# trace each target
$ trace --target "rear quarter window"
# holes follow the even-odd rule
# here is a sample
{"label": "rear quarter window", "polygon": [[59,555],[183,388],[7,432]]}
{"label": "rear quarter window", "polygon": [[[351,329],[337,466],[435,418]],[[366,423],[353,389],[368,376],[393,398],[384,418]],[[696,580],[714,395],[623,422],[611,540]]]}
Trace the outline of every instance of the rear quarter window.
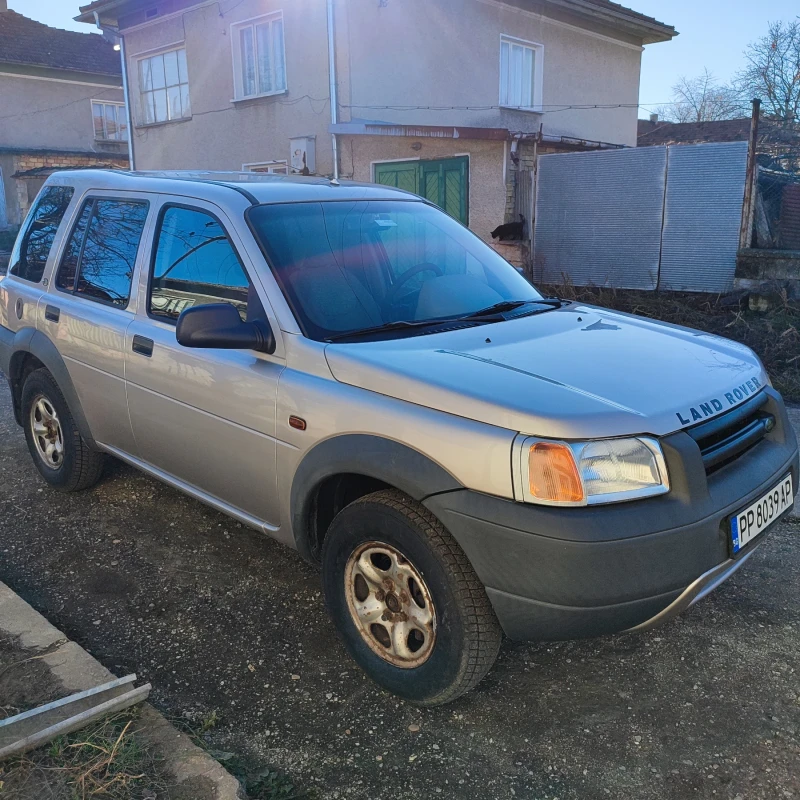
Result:
{"label": "rear quarter window", "polygon": [[39,195],[33,208],[27,218],[18,242],[17,258],[13,259],[9,273],[24,280],[36,283],[41,281],[54,240],[74,193],[74,188],[65,186],[45,186]]}

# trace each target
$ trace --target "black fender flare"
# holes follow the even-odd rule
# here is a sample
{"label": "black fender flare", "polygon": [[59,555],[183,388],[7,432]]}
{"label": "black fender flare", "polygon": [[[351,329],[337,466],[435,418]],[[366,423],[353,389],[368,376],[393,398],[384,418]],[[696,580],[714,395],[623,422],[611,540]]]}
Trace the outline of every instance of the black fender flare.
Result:
{"label": "black fender flare", "polygon": [[51,340],[38,330],[29,327],[22,329],[15,334],[10,345],[10,355],[7,376],[11,386],[15,417],[18,424],[22,425],[20,402],[21,387],[19,383],[26,354],[34,355],[50,372],[66,400],[74,420],[82,437],[91,448],[97,447],[73,383],[63,358]]}
{"label": "black fender flare", "polygon": [[444,468],[422,453],[402,443],[376,435],[362,434],[342,434],[322,441],[307,452],[296,469],[291,485],[290,502],[291,523],[296,547],[306,560],[314,560],[313,545],[311,540],[314,499],[319,488],[326,479],[343,474],[354,474],[379,480],[404,492],[418,501],[435,494],[463,489],[463,485]]}

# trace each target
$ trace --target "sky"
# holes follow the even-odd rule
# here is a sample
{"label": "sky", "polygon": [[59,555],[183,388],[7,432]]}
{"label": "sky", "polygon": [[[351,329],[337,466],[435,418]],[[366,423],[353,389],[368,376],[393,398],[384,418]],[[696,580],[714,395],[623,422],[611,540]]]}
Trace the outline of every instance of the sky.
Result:
{"label": "sky", "polygon": [[[783,20],[790,21],[800,16],[800,3],[795,0],[669,0],[617,0],[623,4],[675,27],[680,35],[671,41],[647,46],[643,55],[640,95],[640,104],[648,107],[657,106],[670,100],[672,95],[671,88],[681,76],[693,77],[700,74],[707,67],[721,83],[729,82],[744,65],[743,52],[748,43],[766,34],[769,21]],[[640,108],[640,117],[647,117],[649,112]]]}
{"label": "sky", "polygon": [[[647,117],[651,108],[671,101],[671,88],[681,76],[694,77],[707,68],[723,83],[728,82],[743,65],[743,52],[747,44],[765,33],[769,22],[776,20],[790,21],[800,15],[800,3],[796,0],[670,0],[618,0],[622,4],[674,26],[680,35],[670,42],[647,46],[643,55],[640,96],[640,116]],[[9,0],[9,7],[25,15],[56,27],[87,32],[93,27],[72,21],[80,4],[87,4],[88,0]]]}

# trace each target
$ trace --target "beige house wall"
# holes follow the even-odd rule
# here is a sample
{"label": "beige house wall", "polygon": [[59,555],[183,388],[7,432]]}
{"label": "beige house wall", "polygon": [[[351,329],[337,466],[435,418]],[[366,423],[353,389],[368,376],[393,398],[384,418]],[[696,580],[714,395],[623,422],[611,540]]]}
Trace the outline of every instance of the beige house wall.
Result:
{"label": "beige house wall", "polygon": [[[642,47],[621,33],[594,26],[549,7],[547,16],[493,0],[404,0],[383,5],[373,0],[347,0],[348,50],[351,106],[346,112],[356,118],[414,124],[502,127],[515,131],[536,132],[543,121],[545,133],[636,146],[637,137],[638,97]],[[542,97],[545,114],[496,108],[499,103],[501,34],[543,46]],[[552,108],[573,105],[623,105],[630,108],[562,110]],[[383,106],[434,106],[437,110],[397,110]],[[446,109],[451,106],[485,107],[483,111]],[[527,9],[539,9],[542,3],[526,2]]]}
{"label": "beige house wall", "polygon": [[[0,194],[0,205],[5,201],[4,211],[0,215],[0,227],[16,228],[22,221],[47,171],[62,168],[110,164],[121,167],[127,166],[128,143],[121,141],[96,141],[94,135],[92,100],[123,103],[124,96],[119,79],[13,65],[0,65],[0,166],[3,190]],[[14,178],[15,173],[38,169],[44,175],[28,178]]]}
{"label": "beige house wall", "polygon": [[[641,47],[618,32],[606,30],[550,9],[547,16],[493,0],[392,0],[383,6],[375,0],[335,0],[340,120],[361,119],[417,124],[508,128],[513,131],[536,132],[543,121],[545,132],[635,146]],[[289,159],[289,138],[316,135],[316,173],[332,173],[326,12],[322,0],[243,0],[225,11],[215,2],[203,3],[167,17],[124,29],[129,65],[137,166],[143,168],[238,170],[246,163]],[[287,91],[281,95],[235,102],[231,25],[276,11],[284,13]],[[138,65],[140,58],[181,46],[186,46],[192,119],[142,127]],[[545,106],[630,104],[630,108],[563,110],[538,113],[495,108],[499,103],[500,37],[502,33],[543,45],[543,102]],[[486,110],[391,110],[385,106],[484,106]]]}
{"label": "beige house wall", "polygon": [[[328,129],[330,118],[325,4],[319,0],[242,0],[221,18],[218,2],[193,7],[178,15],[124,31],[129,63],[129,75],[135,130],[134,148],[137,168],[240,170],[243,164],[290,159],[290,137],[316,136],[316,172],[326,174],[332,173],[332,151]],[[231,24],[281,10],[284,17],[287,92],[279,95],[234,102],[234,85]],[[192,119],[142,126],[138,64],[140,58],[182,46],[186,48]]]}
{"label": "beige house wall", "polygon": [[[0,146],[5,148],[48,149],[67,151],[109,152],[109,148],[95,142],[91,103],[93,99],[121,103],[124,99],[121,86],[112,86],[86,81],[74,82],[64,79],[5,74],[0,63]],[[121,152],[128,152],[125,145]]]}
{"label": "beige house wall", "polygon": [[[504,178],[504,143],[500,141],[468,140],[378,136],[359,136],[341,136],[341,156],[343,176],[351,176],[358,181],[372,181],[374,177],[373,166],[377,162],[444,158],[469,155],[469,227],[482,238],[491,241],[490,232],[504,221],[506,190]],[[419,150],[411,149],[414,144],[421,145]]]}

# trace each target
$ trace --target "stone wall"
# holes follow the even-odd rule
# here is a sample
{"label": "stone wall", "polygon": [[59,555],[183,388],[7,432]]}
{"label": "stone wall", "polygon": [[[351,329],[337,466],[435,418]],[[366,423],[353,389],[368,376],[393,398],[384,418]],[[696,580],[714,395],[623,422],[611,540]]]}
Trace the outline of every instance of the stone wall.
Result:
{"label": "stone wall", "polygon": [[106,153],[60,153],[56,151],[32,151],[27,153],[17,153],[3,154],[0,160],[0,169],[3,175],[6,207],[5,222],[7,227],[16,227],[21,224],[42,184],[49,174],[60,169],[103,167],[128,168],[127,154],[121,155]]}

